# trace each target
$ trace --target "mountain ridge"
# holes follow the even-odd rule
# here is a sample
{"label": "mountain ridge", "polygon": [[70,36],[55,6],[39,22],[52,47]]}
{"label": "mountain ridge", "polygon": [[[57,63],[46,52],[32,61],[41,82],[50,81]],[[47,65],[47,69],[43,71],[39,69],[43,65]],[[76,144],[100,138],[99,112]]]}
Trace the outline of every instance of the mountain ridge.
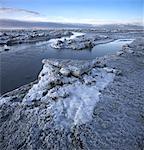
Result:
{"label": "mountain ridge", "polygon": [[128,27],[135,28],[139,28],[143,29],[143,26],[142,25],[130,24],[112,24],[96,25],[89,24],[73,23],[68,23],[52,22],[44,22],[25,21],[9,19],[0,19],[0,27],[1,29],[5,28],[3,29],[12,28],[27,28],[25,29],[32,28],[40,28],[44,29],[51,28],[87,28],[85,29],[90,28],[97,28],[101,27],[105,28],[106,27],[115,29],[120,28],[130,28]]}

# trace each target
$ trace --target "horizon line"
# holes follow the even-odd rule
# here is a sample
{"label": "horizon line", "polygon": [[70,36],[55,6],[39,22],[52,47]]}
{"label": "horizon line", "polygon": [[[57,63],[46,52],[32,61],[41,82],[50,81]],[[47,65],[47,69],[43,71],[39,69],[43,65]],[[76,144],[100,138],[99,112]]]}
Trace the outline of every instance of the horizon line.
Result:
{"label": "horizon line", "polygon": [[111,21],[107,21],[103,22],[103,21],[98,22],[97,20],[97,24],[95,21],[95,23],[87,22],[73,22],[69,21],[71,22],[65,21],[61,21],[47,20],[26,20],[14,19],[4,18],[0,18],[0,20],[11,21],[9,20],[14,21],[24,22],[35,23],[54,23],[69,24],[76,24],[91,25],[110,25],[114,24],[125,25],[133,24],[131,25],[140,25],[144,26],[144,22],[143,21],[139,22],[137,21],[131,22],[133,21],[129,22],[123,22]]}

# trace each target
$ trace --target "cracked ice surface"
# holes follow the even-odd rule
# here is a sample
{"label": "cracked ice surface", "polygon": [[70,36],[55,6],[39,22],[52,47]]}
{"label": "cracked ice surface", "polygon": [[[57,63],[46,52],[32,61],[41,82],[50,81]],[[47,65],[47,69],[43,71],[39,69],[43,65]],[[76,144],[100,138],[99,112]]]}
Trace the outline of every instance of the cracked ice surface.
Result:
{"label": "cracked ice surface", "polygon": [[[43,60],[44,66],[39,76],[39,82],[33,86],[23,100],[23,104],[30,104],[37,101],[46,102],[48,106],[48,110],[52,115],[56,126],[60,126],[67,127],[73,125],[78,125],[83,124],[91,120],[93,111],[95,104],[99,101],[100,91],[104,89],[109,83],[113,81],[115,75],[113,69],[109,68],[96,68],[95,65],[97,63],[93,62],[76,61],[64,60],[66,61],[52,60]],[[61,69],[66,70],[70,74],[65,74],[63,70],[62,74],[60,71]]]}

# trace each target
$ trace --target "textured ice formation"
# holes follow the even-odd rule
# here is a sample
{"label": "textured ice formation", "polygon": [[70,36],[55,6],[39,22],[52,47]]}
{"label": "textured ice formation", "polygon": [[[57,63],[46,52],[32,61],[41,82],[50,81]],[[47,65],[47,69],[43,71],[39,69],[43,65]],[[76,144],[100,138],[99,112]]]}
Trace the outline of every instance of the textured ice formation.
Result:
{"label": "textured ice formation", "polygon": [[113,39],[111,39],[107,36],[101,35],[88,35],[83,33],[73,32],[73,35],[71,37],[67,38],[63,38],[50,40],[50,44],[52,48],[58,49],[62,49],[62,48],[67,49],[80,50],[89,48],[88,49],[94,48],[92,47],[96,46],[94,45],[101,44],[113,41]]}
{"label": "textured ice formation", "polygon": [[74,34],[69,37],[65,37],[54,39],[52,39],[48,42],[50,42],[50,46],[53,48],[57,49],[64,48],[68,48],[68,44],[69,44],[73,43],[71,41],[78,37],[81,37],[85,35],[85,33],[73,32],[72,33]]}
{"label": "textured ice formation", "polygon": [[99,96],[104,88],[111,82],[112,82],[115,75],[115,70],[109,68],[103,67],[105,68],[99,68],[95,67],[97,63],[96,61],[90,62],[65,60],[61,61],[57,60],[43,60],[44,66],[39,76],[39,82],[33,86],[23,100],[23,104],[30,105],[34,102],[39,101],[43,102],[48,103],[49,108],[49,112],[54,115],[54,122],[59,126],[65,126],[78,125],[83,124],[92,119],[92,115],[95,105],[99,100]]}

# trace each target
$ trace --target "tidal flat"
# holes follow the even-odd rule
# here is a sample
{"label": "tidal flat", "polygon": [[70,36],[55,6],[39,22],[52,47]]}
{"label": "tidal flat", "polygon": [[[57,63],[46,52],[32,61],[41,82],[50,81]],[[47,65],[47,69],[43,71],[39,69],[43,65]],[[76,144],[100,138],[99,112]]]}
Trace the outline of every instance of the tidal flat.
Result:
{"label": "tidal flat", "polygon": [[53,29],[49,30],[36,30],[32,31],[24,30],[3,30],[0,35],[1,75],[1,90],[2,94],[0,98],[0,149],[6,150],[19,149],[27,150],[38,149],[93,149],[143,149],[144,145],[143,137],[144,137],[144,55],[144,32],[140,29],[123,29],[119,30],[105,29],[98,30],[90,29]]}

